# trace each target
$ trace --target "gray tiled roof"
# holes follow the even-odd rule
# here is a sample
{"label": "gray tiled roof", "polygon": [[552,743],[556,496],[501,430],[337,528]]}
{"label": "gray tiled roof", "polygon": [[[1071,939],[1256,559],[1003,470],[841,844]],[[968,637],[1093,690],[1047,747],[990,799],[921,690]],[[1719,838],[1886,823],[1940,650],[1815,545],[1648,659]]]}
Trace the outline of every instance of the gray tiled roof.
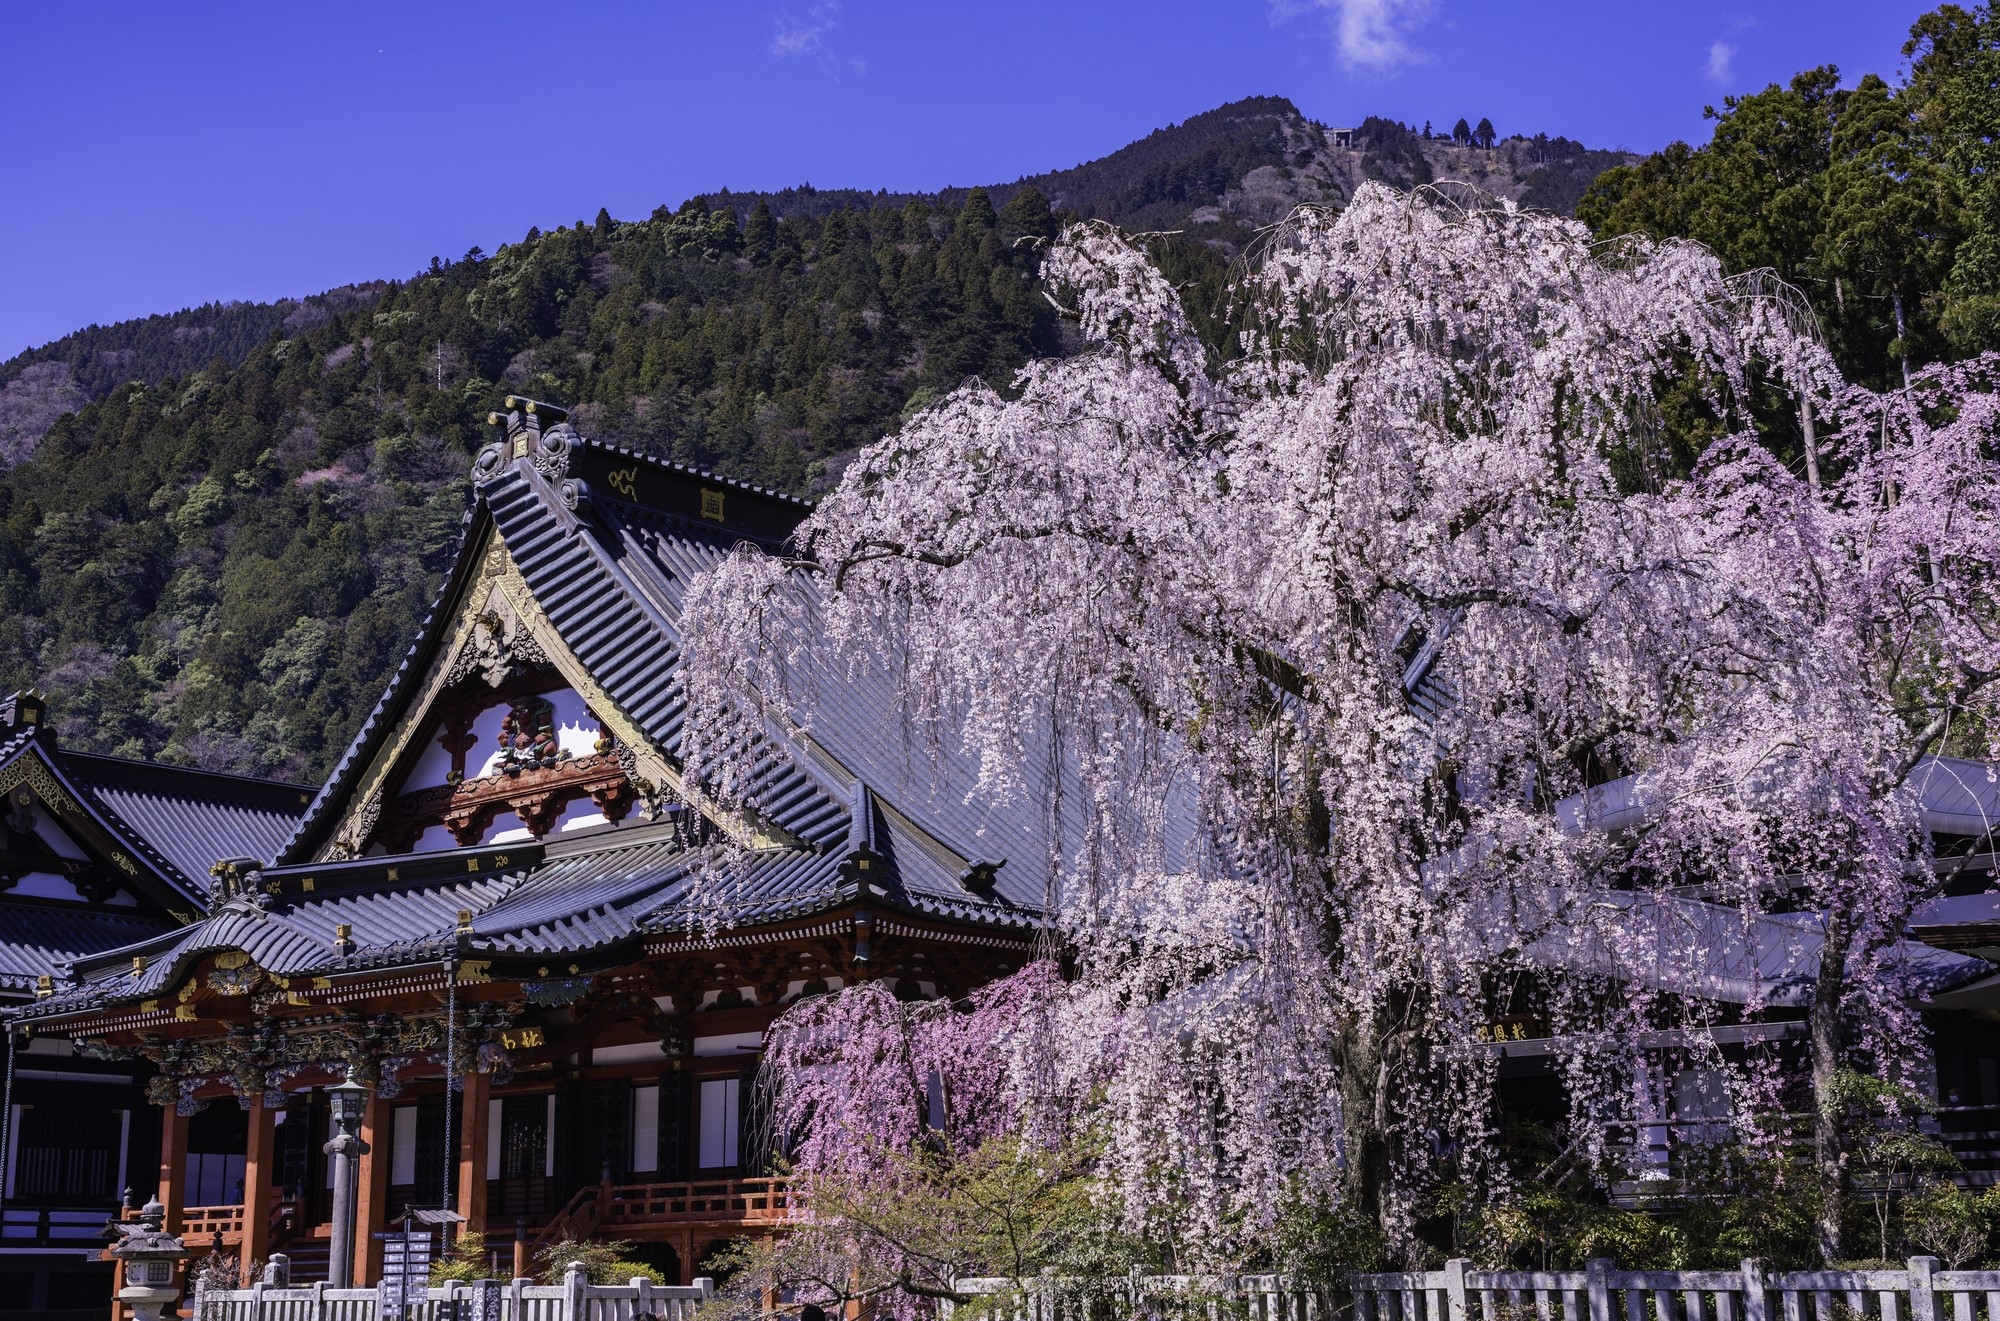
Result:
{"label": "gray tiled roof", "polygon": [[102,907],[84,909],[10,901],[0,908],[0,991],[32,991],[39,977],[77,959],[153,938],[173,928],[170,920],[155,914]]}
{"label": "gray tiled roof", "polygon": [[310,800],[312,791],[293,785],[98,755],[63,752],[60,759],[73,776],[193,885],[203,888],[212,865],[222,859],[249,857],[268,862],[274,859]]}

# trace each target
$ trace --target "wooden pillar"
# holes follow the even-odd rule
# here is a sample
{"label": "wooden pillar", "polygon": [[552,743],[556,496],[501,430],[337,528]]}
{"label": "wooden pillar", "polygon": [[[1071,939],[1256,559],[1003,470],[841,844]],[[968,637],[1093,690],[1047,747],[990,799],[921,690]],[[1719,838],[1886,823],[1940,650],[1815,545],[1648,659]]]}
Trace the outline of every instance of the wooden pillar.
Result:
{"label": "wooden pillar", "polygon": [[487,1214],[487,1158],[491,1081],[490,1074],[473,1071],[463,1078],[459,1152],[458,1190],[455,1209],[467,1218],[460,1228],[461,1233],[485,1234]]}
{"label": "wooden pillar", "polygon": [[182,1231],[186,1188],[189,1118],[179,1113],[178,1105],[170,1104],[162,1110],[160,1162],[156,1194],[165,1209],[164,1229],[168,1233],[177,1235]]}
{"label": "wooden pillar", "polygon": [[246,1141],[243,1204],[243,1230],[240,1247],[241,1279],[250,1280],[252,1265],[267,1258],[271,1249],[271,1197],[275,1160],[275,1112],[265,1107],[262,1094],[253,1098],[249,1112],[248,1135]]}
{"label": "wooden pillar", "polygon": [[359,1133],[368,1150],[359,1159],[357,1175],[354,1282],[356,1287],[371,1287],[380,1280],[383,1244],[374,1235],[385,1227],[391,1158],[393,1108],[378,1096],[371,1095]]}

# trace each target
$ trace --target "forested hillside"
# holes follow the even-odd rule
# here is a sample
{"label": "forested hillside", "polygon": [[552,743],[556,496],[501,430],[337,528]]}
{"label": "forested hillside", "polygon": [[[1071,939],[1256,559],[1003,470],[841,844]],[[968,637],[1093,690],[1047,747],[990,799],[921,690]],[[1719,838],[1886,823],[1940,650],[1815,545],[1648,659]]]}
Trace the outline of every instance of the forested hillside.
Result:
{"label": "forested hillside", "polygon": [[1845,88],[1841,71],[1826,65],[1712,109],[1713,138],[1699,147],[1678,142],[1634,165],[1615,167],[1598,177],[1576,210],[1603,237],[1636,231],[1696,238],[1741,272],[1766,267],[1808,295],[1828,342],[1849,377],[1878,388],[1899,383],[1917,366],[2000,346],[2000,22],[1991,9],[1947,5],[1918,19],[1903,50],[1908,73],[1895,83],[1869,72]]}
{"label": "forested hillside", "polygon": [[802,494],[825,488],[846,456],[970,375],[1002,386],[1030,356],[1064,352],[1063,329],[1037,284],[1039,246],[1067,216],[1099,216],[1133,229],[1180,231],[1154,239],[1218,354],[1229,350],[1218,295],[1229,265],[1255,230],[1303,200],[1339,205],[1362,178],[1466,180],[1497,194],[1558,207],[1582,190],[1579,176],[1624,158],[1546,139],[1457,141],[1373,119],[1343,141],[1276,98],[1257,98],[1197,116],[1093,163],[1004,185],[915,196],[804,189],[761,195],[717,193],[629,222],[606,214],[394,280],[272,305],[216,305],[78,333],[0,365],[0,451],[15,462],[0,478],[0,681],[48,688],[69,745],[307,780],[325,773],[402,654],[451,554],[485,414],[509,391],[567,403],[584,433]]}

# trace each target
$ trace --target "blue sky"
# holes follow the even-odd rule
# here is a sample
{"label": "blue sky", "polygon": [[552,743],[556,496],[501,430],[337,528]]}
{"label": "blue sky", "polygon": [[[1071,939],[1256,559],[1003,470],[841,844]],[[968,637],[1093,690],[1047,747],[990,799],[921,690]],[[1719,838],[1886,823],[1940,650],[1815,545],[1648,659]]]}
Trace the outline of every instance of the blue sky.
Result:
{"label": "blue sky", "polygon": [[916,189],[1004,180],[1097,157],[1154,128],[1248,94],[1284,94],[1317,120],[1345,125],[1373,112],[1415,123],[1490,116],[1501,133],[1541,131],[1640,150],[1705,136],[1701,107],[1820,63],[1894,75],[1907,27],[1924,6],[1895,0],[1640,4],[1622,0],[1216,0],[1135,4],[865,0],[518,4],[70,3],[0,0],[8,76],[0,101],[0,154],[10,194],[0,213],[0,358],[80,327],[218,299],[267,299],[418,270],[433,254],[452,256],[609,210],[626,219],[705,190],[815,185]]}

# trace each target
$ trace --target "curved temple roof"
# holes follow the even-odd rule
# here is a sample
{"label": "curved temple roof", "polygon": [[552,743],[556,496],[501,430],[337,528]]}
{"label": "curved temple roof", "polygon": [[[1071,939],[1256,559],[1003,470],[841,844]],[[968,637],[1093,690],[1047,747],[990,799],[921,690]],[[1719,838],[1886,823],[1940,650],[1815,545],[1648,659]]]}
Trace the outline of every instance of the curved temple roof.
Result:
{"label": "curved temple roof", "polygon": [[638,939],[711,926],[783,922],[846,905],[865,904],[1028,938],[1040,921],[1047,821],[1029,802],[968,804],[969,768],[907,746],[888,680],[825,660],[811,677],[821,707],[810,733],[774,721],[746,736],[758,750],[756,800],[781,842],[746,853],[704,846],[674,815],[549,836],[543,843],[329,862],[323,855],[376,762],[387,755],[465,614],[485,549],[496,538],[556,637],[652,751],[677,766],[683,718],[680,612],[692,579],[745,541],[779,552],[810,506],[790,498],[558,432],[517,428],[509,443],[482,453],[457,559],[414,644],[327,783],[299,815],[278,820],[252,803],[200,807],[104,766],[101,792],[141,817],[168,855],[192,862],[205,831],[228,827],[238,856],[271,862],[201,922],[76,961],[71,983],[27,1011],[37,1016],[158,994],[204,953],[239,948],[274,975],[318,975],[442,959],[583,954],[606,960]]}
{"label": "curved temple roof", "polygon": [[157,938],[191,920],[206,906],[209,868],[221,857],[270,856],[292,829],[311,794],[296,786],[59,749],[51,730],[22,717],[18,696],[6,711],[20,722],[0,746],[0,778],[27,786],[38,812],[53,812],[61,829],[140,897],[132,907],[6,895],[0,910],[0,992],[25,992],[62,965]]}

